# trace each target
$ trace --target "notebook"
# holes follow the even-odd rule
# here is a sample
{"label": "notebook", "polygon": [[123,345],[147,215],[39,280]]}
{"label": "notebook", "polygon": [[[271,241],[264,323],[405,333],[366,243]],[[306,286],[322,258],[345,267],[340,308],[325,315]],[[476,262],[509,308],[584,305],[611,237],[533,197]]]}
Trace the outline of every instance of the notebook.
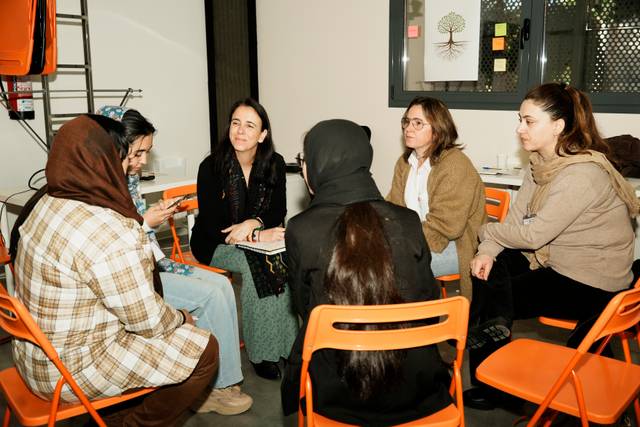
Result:
{"label": "notebook", "polygon": [[272,255],[280,253],[286,251],[285,243],[284,239],[279,241],[265,242],[244,242],[236,243],[236,247],[256,252],[263,254]]}

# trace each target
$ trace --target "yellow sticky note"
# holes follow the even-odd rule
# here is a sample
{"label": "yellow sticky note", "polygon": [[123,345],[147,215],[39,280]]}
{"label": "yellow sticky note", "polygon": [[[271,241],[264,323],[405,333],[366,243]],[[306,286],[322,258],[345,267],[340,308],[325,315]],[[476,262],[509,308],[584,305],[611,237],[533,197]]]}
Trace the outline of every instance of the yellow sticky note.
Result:
{"label": "yellow sticky note", "polygon": [[497,58],[495,59],[494,60],[494,72],[506,72],[506,68],[507,62],[506,58]]}
{"label": "yellow sticky note", "polygon": [[503,51],[505,48],[505,37],[495,37],[493,38],[492,39],[492,50],[495,51]]}
{"label": "yellow sticky note", "polygon": [[504,23],[496,23],[495,26],[495,34],[494,34],[496,37],[505,36],[507,35],[507,24],[506,22]]}

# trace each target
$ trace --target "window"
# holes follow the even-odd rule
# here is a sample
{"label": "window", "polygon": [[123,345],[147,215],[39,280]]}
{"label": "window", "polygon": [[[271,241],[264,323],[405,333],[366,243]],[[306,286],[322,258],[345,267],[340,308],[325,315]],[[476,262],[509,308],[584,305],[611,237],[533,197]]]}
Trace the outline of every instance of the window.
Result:
{"label": "window", "polygon": [[[424,44],[425,0],[390,0],[390,59],[389,106],[404,107],[418,94],[440,98],[452,108],[516,110],[528,89],[543,82],[566,82],[588,93],[596,111],[640,113],[640,4],[640,0],[481,0],[479,61],[477,81],[448,81],[424,82]],[[505,23],[504,48],[496,51],[491,48],[497,25]],[[502,66],[495,69],[496,60],[500,60]]]}

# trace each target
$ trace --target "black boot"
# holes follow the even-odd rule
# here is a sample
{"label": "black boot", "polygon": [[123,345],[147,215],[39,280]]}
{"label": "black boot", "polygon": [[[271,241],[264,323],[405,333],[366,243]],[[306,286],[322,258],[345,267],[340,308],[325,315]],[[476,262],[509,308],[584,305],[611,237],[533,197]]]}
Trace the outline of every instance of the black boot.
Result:
{"label": "black boot", "polygon": [[490,340],[484,345],[477,348],[469,348],[469,366],[472,388],[468,389],[463,392],[463,401],[465,406],[479,410],[491,410],[497,407],[507,408],[519,412],[523,402],[521,399],[517,398],[485,384],[479,381],[476,377],[476,369],[484,360],[501,347],[507,344],[510,340],[510,336],[496,341]]}
{"label": "black boot", "polygon": [[277,362],[265,361],[261,361],[263,362],[257,363],[251,362],[254,369],[257,375],[263,378],[271,380],[276,380],[281,378],[281,373],[279,368]]}

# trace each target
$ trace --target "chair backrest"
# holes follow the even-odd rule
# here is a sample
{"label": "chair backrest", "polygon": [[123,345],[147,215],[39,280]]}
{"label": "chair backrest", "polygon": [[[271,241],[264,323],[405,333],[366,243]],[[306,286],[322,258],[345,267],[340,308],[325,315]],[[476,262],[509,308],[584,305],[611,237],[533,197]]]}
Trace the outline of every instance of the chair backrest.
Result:
{"label": "chair backrest", "polygon": [[163,199],[165,200],[183,196],[191,196],[181,202],[177,210],[178,211],[189,211],[194,210],[198,208],[197,191],[197,184],[192,184],[188,185],[180,186],[168,189],[163,192]]}
{"label": "chair backrest", "polygon": [[0,237],[0,266],[2,266],[9,265],[12,271],[13,271],[13,267],[11,263],[11,258],[2,238],[1,234]]}
{"label": "chair backrest", "polygon": [[[614,334],[624,331],[637,325],[640,321],[640,287],[636,287],[617,294],[607,305],[593,326],[587,334],[577,349],[579,353],[583,354],[589,351],[589,348],[598,340],[605,337],[610,337]],[[604,347],[605,342],[599,347]]]}
{"label": "chair backrest", "polygon": [[485,196],[486,200],[485,207],[487,215],[498,222],[503,222],[507,215],[510,203],[510,195],[507,191],[486,187],[485,190]]}
{"label": "chair backrest", "polygon": [[[462,401],[462,382],[460,368],[462,364],[468,324],[469,302],[466,298],[458,296],[439,300],[392,305],[360,306],[321,305],[314,308],[310,315],[304,341],[302,357],[303,362],[300,379],[300,399],[306,396],[307,425],[311,427],[315,425],[312,384],[308,372],[310,360],[315,351],[327,348],[343,350],[383,350],[404,349],[428,345],[452,339],[456,340],[456,358],[453,364],[453,376],[449,391],[452,396],[455,392],[457,410],[455,420],[464,426],[464,409]],[[365,324],[407,322],[432,318],[435,323],[399,329],[371,330],[349,330],[337,328],[336,324],[344,323],[351,324]],[[298,427],[304,426],[304,417],[300,409],[298,413]],[[337,422],[333,425],[342,425]]]}
{"label": "chair backrest", "polygon": [[[422,302],[390,305],[362,306],[321,305],[314,308],[310,315],[305,337],[302,357],[303,361],[309,361],[313,352],[326,348],[345,350],[384,350],[403,349],[423,346],[455,338],[464,349],[467,330],[469,301],[462,297],[454,297],[446,299]],[[367,324],[401,322],[437,318],[441,320],[437,323],[401,329],[369,330],[351,330],[335,328],[335,323]]]}
{"label": "chair backrest", "polygon": [[19,300],[14,297],[10,296],[2,284],[0,284],[0,327],[10,334],[21,339],[27,340],[41,348],[50,359],[58,358],[57,353],[44,334],[35,322],[25,307]]}
{"label": "chair backrest", "polygon": [[[3,285],[0,282],[0,327],[11,335],[19,339],[27,340],[40,348],[55,366],[61,375],[57,383],[51,402],[51,408],[49,412],[49,425],[54,425],[58,411],[58,406],[63,385],[67,383],[96,423],[100,426],[106,425],[96,410],[59,357],[55,349],[23,304],[16,298],[9,295]],[[147,393],[149,389],[144,389],[139,392]],[[9,420],[5,413],[5,423]]]}

